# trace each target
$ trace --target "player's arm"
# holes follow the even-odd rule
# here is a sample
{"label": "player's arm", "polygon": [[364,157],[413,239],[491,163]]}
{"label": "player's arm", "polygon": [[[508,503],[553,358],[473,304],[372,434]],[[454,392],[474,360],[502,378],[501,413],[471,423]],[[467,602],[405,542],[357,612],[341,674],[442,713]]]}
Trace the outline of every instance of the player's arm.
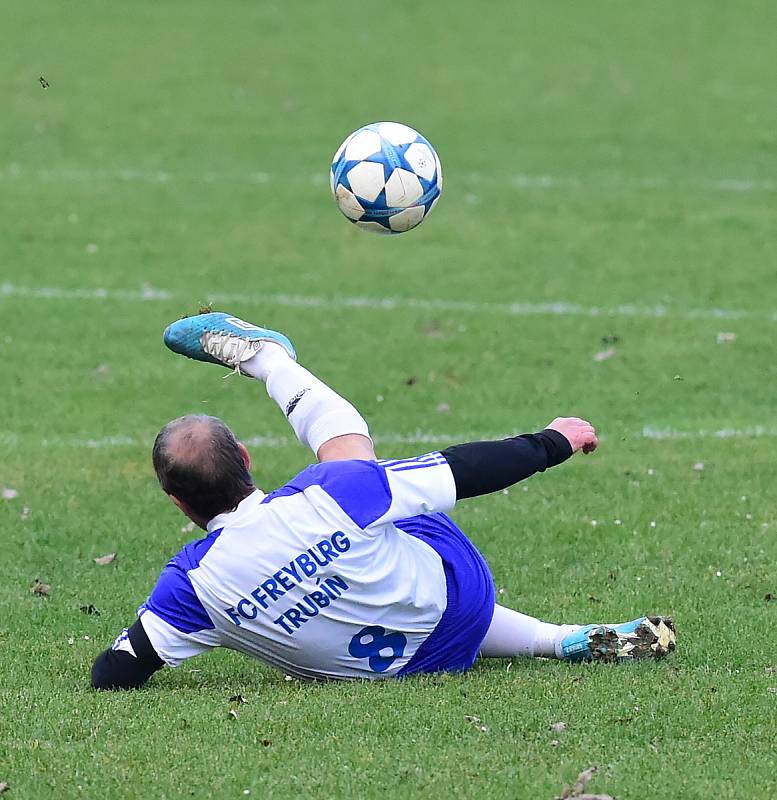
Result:
{"label": "player's arm", "polygon": [[316,454],[319,462],[355,459],[368,460],[375,460],[376,458],[372,441],[366,436],[358,434],[345,434],[330,439],[320,446]]}
{"label": "player's arm", "polygon": [[561,463],[578,451],[592,452],[598,444],[595,429],[587,422],[577,418],[558,418],[542,431],[497,441],[466,443],[411,459],[383,460],[371,465],[356,466],[356,461],[341,469],[340,474],[333,473],[324,489],[337,499],[341,506],[364,529],[416,515],[448,511],[460,500],[501,490],[535,474]]}
{"label": "player's arm", "polygon": [[596,431],[590,423],[580,418],[556,418],[543,431],[500,440],[462,444],[448,448],[441,453],[450,467],[455,482],[457,500],[486,494],[506,488],[537,473],[564,462],[578,451],[591,452],[598,446]]}
{"label": "player's arm", "polygon": [[147,601],[138,610],[139,618],[116,639],[112,647],[99,655],[92,668],[92,686],[97,689],[126,689],[139,688],[158,670],[165,665],[176,667],[186,660],[220,646],[220,638],[208,614],[197,596],[187,573],[177,562],[179,553],[163,570]]}
{"label": "player's arm", "polygon": [[116,690],[140,688],[158,670],[164,665],[164,661],[157,655],[139,619],[119,636],[112,647],[102,652],[94,662],[91,674],[92,687],[99,690]]}

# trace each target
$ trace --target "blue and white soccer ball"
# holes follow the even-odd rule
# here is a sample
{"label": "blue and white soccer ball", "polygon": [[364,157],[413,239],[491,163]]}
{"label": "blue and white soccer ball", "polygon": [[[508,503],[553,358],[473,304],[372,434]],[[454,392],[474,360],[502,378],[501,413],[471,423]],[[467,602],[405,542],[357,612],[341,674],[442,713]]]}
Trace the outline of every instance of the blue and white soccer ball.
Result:
{"label": "blue and white soccer ball", "polygon": [[348,136],[335,153],[330,172],[330,184],[337,206],[347,218],[363,229],[388,234],[405,232],[417,226],[430,213],[441,193],[443,180],[440,161],[430,142],[412,128],[395,122],[378,122],[363,127]]}

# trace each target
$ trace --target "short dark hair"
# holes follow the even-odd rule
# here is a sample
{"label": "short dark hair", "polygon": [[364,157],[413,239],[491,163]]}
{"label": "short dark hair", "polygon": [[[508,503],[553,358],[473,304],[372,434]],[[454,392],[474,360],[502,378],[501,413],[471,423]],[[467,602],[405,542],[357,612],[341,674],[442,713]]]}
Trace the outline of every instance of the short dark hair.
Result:
{"label": "short dark hair", "polygon": [[221,513],[233,510],[241,501],[255,490],[252,478],[245,464],[235,435],[221,419],[205,415],[188,415],[174,420],[165,425],[157,436],[153,448],[153,462],[155,471],[162,489],[185,503],[194,513],[208,520]]}

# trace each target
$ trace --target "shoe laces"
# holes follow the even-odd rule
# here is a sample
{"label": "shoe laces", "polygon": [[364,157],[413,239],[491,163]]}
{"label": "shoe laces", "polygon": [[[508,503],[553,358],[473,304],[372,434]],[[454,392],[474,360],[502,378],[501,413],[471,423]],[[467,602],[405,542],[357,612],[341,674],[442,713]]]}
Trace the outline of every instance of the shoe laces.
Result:
{"label": "shoe laces", "polygon": [[262,340],[254,340],[241,337],[231,333],[221,332],[212,332],[208,331],[203,334],[200,342],[204,352],[216,359],[226,366],[234,368],[233,374],[243,374],[239,365],[252,357],[262,348]]}

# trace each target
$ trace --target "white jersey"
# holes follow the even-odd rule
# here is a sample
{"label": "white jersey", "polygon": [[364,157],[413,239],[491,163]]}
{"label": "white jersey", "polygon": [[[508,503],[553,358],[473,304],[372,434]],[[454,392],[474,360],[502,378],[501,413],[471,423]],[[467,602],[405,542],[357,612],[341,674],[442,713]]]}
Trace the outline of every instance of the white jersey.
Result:
{"label": "white jersey", "polygon": [[[428,651],[441,649],[433,639],[425,650],[422,646],[439,625],[438,639],[456,624],[439,626],[448,605],[454,603],[459,627],[467,625],[463,602],[451,587],[453,568],[449,562],[464,559],[463,581],[477,574],[478,590],[466,592],[475,599],[478,619],[475,654],[493,612],[493,586],[484,561],[460,531],[441,513],[454,507],[456,496],[453,474],[440,452],[412,459],[389,461],[334,461],[311,466],[279,490],[267,495],[257,490],[236,508],[209,521],[207,537],[185,546],[167,565],[148,600],[139,610],[142,625],[160,658],[170,666],[220,645],[254,656],[298,678],[375,678],[413,671],[413,663],[429,672]],[[452,543],[465,553],[446,560],[445,549]],[[438,536],[443,545],[430,544],[430,537]]]}

